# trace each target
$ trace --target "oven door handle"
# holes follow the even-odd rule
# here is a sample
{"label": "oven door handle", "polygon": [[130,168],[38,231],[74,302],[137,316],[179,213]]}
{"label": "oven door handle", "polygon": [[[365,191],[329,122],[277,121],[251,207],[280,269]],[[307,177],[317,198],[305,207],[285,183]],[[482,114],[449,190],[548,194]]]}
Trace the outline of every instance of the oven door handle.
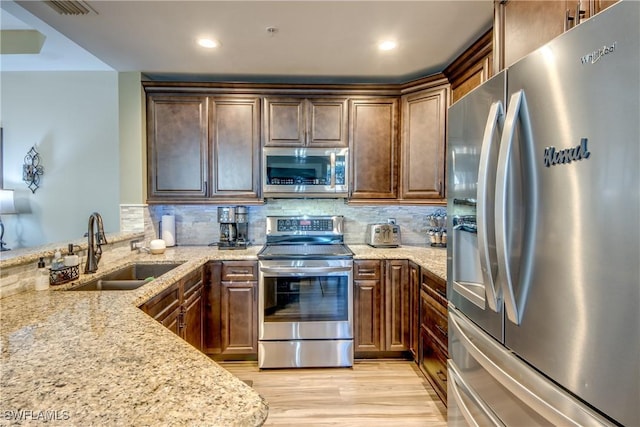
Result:
{"label": "oven door handle", "polygon": [[300,276],[304,276],[315,275],[319,273],[348,272],[352,271],[352,267],[331,267],[324,266],[320,267],[260,267],[261,272],[270,274],[292,276],[290,275]]}

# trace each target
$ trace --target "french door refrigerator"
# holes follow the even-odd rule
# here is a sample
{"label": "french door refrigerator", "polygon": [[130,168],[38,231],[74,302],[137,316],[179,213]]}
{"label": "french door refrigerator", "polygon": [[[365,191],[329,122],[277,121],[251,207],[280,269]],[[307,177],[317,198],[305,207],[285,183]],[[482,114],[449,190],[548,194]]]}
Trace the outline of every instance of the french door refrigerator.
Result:
{"label": "french door refrigerator", "polygon": [[640,425],[640,1],[621,1],[570,30],[490,79],[449,108],[448,149],[448,213],[451,241],[448,250],[449,345],[448,384],[448,425],[496,425],[519,426],[548,425]]}

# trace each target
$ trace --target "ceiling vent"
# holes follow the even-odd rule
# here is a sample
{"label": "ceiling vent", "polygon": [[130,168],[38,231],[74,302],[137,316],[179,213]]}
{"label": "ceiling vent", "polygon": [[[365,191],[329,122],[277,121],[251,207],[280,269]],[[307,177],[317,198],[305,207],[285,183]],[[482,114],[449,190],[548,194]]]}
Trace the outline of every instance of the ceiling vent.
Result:
{"label": "ceiling vent", "polygon": [[97,14],[97,12],[89,5],[87,1],[79,0],[47,0],[44,2],[57,12],[62,15],[86,15],[92,13]]}

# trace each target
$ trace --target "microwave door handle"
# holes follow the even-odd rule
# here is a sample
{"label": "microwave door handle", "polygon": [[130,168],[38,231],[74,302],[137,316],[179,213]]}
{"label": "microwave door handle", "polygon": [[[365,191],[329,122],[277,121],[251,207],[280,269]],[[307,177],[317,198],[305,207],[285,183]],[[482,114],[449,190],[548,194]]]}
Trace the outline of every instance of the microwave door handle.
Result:
{"label": "microwave door handle", "polygon": [[332,151],[331,156],[331,163],[332,171],[331,178],[332,176],[331,184],[332,188],[336,188],[336,182],[337,178],[336,176],[337,172],[336,167],[336,153]]}
{"label": "microwave door handle", "polygon": [[497,312],[501,303],[501,296],[499,291],[496,287],[494,268],[496,256],[495,252],[490,249],[495,246],[495,235],[489,231],[489,220],[493,221],[493,209],[489,209],[489,202],[494,200],[493,194],[489,194],[488,190],[495,191],[494,172],[497,166],[492,162],[493,154],[497,149],[495,135],[504,120],[504,110],[502,102],[498,101],[492,104],[488,116],[483,136],[478,175],[477,194],[477,229],[478,247],[487,303],[492,311]]}

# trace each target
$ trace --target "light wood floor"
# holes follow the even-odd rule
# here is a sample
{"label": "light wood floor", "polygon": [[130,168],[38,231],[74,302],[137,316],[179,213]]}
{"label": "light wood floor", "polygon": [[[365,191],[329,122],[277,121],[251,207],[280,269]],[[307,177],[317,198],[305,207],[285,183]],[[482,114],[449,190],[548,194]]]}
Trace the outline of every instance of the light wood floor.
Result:
{"label": "light wood floor", "polygon": [[264,370],[260,372],[256,362],[225,362],[220,364],[239,378],[249,382],[269,403],[269,414],[265,426],[412,426],[446,426],[446,409],[412,361],[357,361],[353,368]]}

